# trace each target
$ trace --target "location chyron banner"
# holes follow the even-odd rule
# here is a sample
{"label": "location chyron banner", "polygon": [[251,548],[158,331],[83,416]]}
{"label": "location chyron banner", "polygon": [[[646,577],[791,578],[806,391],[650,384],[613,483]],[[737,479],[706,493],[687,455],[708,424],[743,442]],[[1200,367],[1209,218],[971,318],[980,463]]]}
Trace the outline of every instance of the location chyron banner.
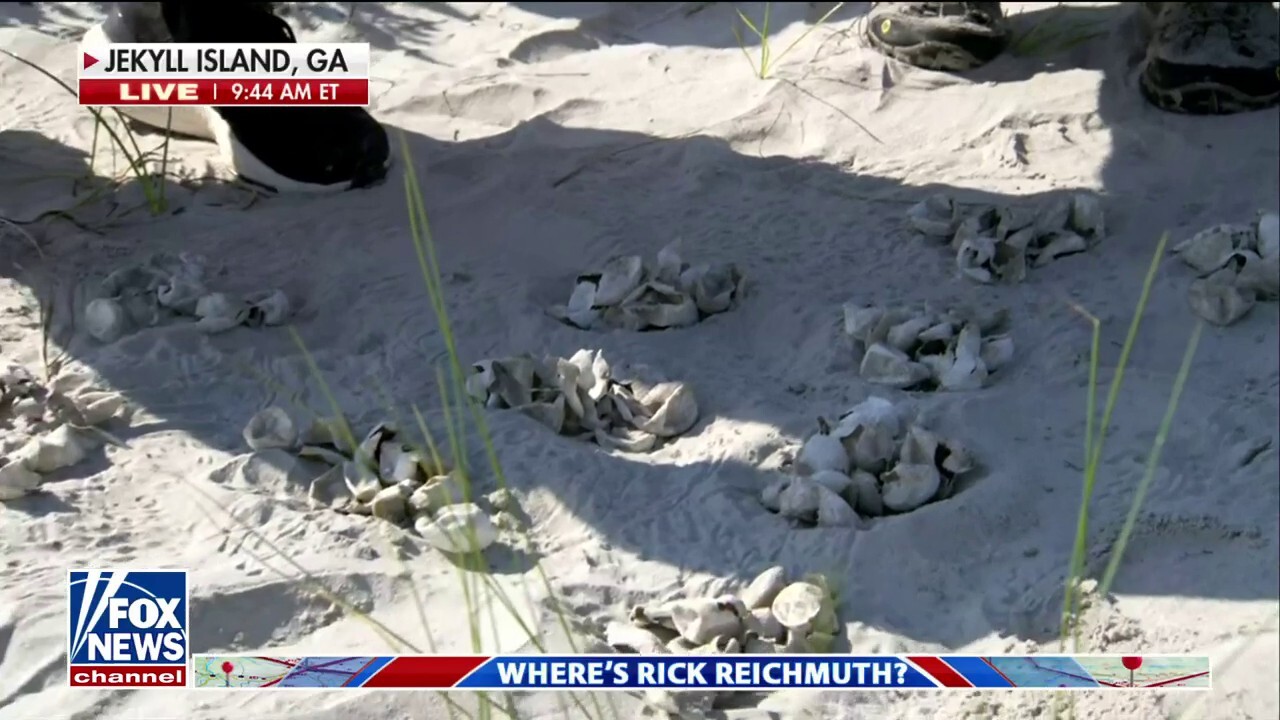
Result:
{"label": "location chyron banner", "polygon": [[905,655],[885,656],[817,655],[586,655],[558,656],[530,655],[504,656],[318,656],[296,657],[195,655],[190,675],[195,687],[216,689],[360,688],[466,690],[598,690],[693,689],[722,691],[797,688],[824,689],[1040,689],[1044,690],[1155,689],[1211,689],[1210,663],[1207,657],[1180,656],[1052,655],[1016,656]]}

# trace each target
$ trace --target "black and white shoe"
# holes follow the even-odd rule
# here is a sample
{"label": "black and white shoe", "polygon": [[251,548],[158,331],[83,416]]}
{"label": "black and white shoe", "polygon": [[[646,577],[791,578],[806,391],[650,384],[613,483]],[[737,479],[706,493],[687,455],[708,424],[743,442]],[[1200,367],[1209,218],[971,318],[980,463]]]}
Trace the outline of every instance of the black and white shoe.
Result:
{"label": "black and white shoe", "polygon": [[1271,3],[1218,3],[1166,2],[1147,4],[1152,32],[1139,80],[1143,95],[1156,106],[1169,111],[1193,114],[1225,114],[1270,108],[1280,104],[1280,14]]}
{"label": "black and white shoe", "polygon": [[[331,192],[370,186],[384,179],[390,164],[390,149],[386,130],[361,107],[199,107],[120,107],[125,116],[157,129],[217,142],[226,161],[242,179],[279,192]],[[85,34],[86,44],[121,42],[194,42],[263,43],[296,41],[288,23],[273,13],[269,2],[115,2],[108,19]]]}
{"label": "black and white shoe", "polygon": [[914,66],[932,70],[963,71],[985,64],[999,55],[1009,43],[1010,31],[999,2],[875,2],[866,19],[865,37],[870,45],[886,55]]}

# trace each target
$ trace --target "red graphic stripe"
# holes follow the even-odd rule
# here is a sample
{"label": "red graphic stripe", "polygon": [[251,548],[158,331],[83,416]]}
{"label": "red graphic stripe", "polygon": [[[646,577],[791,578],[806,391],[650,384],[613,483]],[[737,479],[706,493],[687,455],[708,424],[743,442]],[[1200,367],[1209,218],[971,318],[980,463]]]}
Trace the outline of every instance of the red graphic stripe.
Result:
{"label": "red graphic stripe", "polygon": [[912,662],[929,675],[941,683],[943,687],[952,688],[970,688],[974,686],[938,656],[907,656],[908,660]]}
{"label": "red graphic stripe", "polygon": [[993,663],[989,657],[982,657],[981,660],[996,673],[1008,683],[1010,687],[1018,687],[1016,683],[1014,682]]}
{"label": "red graphic stripe", "polygon": [[1190,680],[1200,677],[1209,675],[1209,671],[1204,671],[1198,673],[1156,682],[1141,686],[1139,687],[1160,687]]}
{"label": "red graphic stripe", "polygon": [[365,688],[450,688],[490,658],[481,656],[400,656],[392,659],[384,668],[373,675],[361,686]]}

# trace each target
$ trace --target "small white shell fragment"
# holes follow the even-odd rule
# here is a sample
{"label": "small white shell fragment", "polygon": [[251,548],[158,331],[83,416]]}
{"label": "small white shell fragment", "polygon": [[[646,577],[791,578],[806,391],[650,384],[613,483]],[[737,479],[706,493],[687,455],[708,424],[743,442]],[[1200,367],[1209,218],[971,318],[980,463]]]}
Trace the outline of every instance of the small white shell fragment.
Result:
{"label": "small white shell fragment", "polygon": [[1103,210],[1100,202],[1097,197],[1089,194],[1080,193],[1073,196],[1069,223],[1071,228],[1084,236],[1094,238],[1102,238],[1105,234],[1105,223]]}
{"label": "small white shell fragment", "polygon": [[809,582],[796,582],[785,587],[777,596],[771,606],[773,616],[786,628],[801,634],[807,632],[814,620],[818,617],[827,598],[823,589]]}
{"label": "small white shell fragment", "polygon": [[429,523],[415,523],[415,527],[429,544],[445,553],[480,552],[487,548],[497,540],[498,531],[490,519],[479,506],[473,503],[461,503],[443,507]]}
{"label": "small white shell fragment", "polygon": [[251,294],[245,297],[245,301],[250,305],[249,323],[254,325],[259,324],[270,326],[282,325],[288,318],[291,310],[289,298],[282,290],[272,289]]}
{"label": "small white shell fragment", "polygon": [[34,398],[31,397],[17,398],[9,407],[9,412],[16,417],[23,417],[36,420],[43,419],[45,412],[45,404]]}
{"label": "small white shell fragment", "polygon": [[896,433],[892,432],[893,427],[880,423],[865,423],[857,426],[851,434],[843,441],[854,469],[872,473],[881,473],[892,459],[896,451]]}
{"label": "small white shell fragment", "polygon": [[640,654],[667,654],[671,652],[658,636],[647,630],[629,623],[611,622],[605,628],[605,640],[607,644],[616,649],[623,650],[630,650]]}
{"label": "small white shell fragment", "polygon": [[940,469],[955,476],[964,474],[972,470],[975,466],[974,458],[963,445],[953,440],[948,440],[940,443],[948,453],[940,464]]}
{"label": "small white shell fragment", "polygon": [[100,425],[117,416],[128,406],[124,395],[119,393],[94,391],[96,392],[88,392],[76,397],[75,401],[86,423],[92,426]]}
{"label": "small white shell fragment", "polygon": [[196,304],[195,315],[201,319],[218,318],[224,318],[235,319],[243,305],[232,300],[229,295],[219,292],[214,292],[200,297]]}
{"label": "small white shell fragment", "polygon": [[785,580],[769,598],[769,602],[765,605],[751,610],[750,616],[747,621],[747,625],[761,637],[773,640],[782,639],[786,632],[784,627],[774,616],[770,607],[773,601],[785,586]]}
{"label": "small white shell fragment", "polygon": [[872,328],[876,326],[885,314],[885,309],[872,306],[861,306],[851,302],[843,304],[844,330],[846,334],[855,339],[865,342]]}
{"label": "small white shell fragment", "polygon": [[0,502],[14,500],[25,496],[37,490],[42,482],[41,476],[19,460],[14,460],[0,466]]}
{"label": "small white shell fragment", "polygon": [[967,326],[958,334],[950,365],[937,379],[941,388],[948,390],[972,390],[981,388],[987,383],[988,371],[981,358],[981,338],[974,326]]}
{"label": "small white shell fragment", "polygon": [[989,372],[995,372],[1006,366],[1012,361],[1014,354],[1014,343],[1012,338],[1009,334],[983,339],[980,357]]}
{"label": "small white shell fragment", "polygon": [[930,465],[934,464],[940,442],[936,435],[918,426],[912,426],[907,433],[899,453],[899,463],[911,465]]}
{"label": "small white shell fragment", "polygon": [[856,524],[857,516],[853,509],[843,497],[824,486],[816,483],[812,483],[816,490],[817,502],[816,517],[816,524],[820,526],[846,526]]}
{"label": "small white shell fragment", "polygon": [[1280,298],[1280,257],[1275,256],[1264,258],[1250,251],[1241,251],[1234,253],[1228,264],[1235,269],[1236,273],[1234,284],[1245,292],[1254,292],[1259,300],[1272,301]]}
{"label": "small white shell fragment", "polygon": [[850,436],[857,428],[865,426],[874,426],[892,437],[897,435],[902,431],[903,413],[898,406],[886,399],[876,396],[872,396],[857,404],[841,415],[833,434],[843,438]]}
{"label": "small white shell fragment", "polygon": [[785,477],[778,477],[769,482],[762,491],[761,499],[763,506],[774,512],[780,512],[782,508],[782,495],[790,485],[792,479]]}
{"label": "small white shell fragment", "polygon": [[849,465],[849,457],[840,439],[822,431],[811,436],[802,446],[797,458],[797,464],[811,473],[822,471],[835,471],[841,473],[847,472]]}
{"label": "small white shell fragment", "polygon": [[845,473],[833,470],[821,470],[815,472],[809,476],[810,480],[828,489],[837,494],[843,494],[849,489],[852,484],[851,478]]}
{"label": "small white shell fragment", "polygon": [[598,445],[605,447],[631,453],[637,453],[648,452],[656,446],[658,438],[652,434],[629,428],[615,428],[608,430],[598,427],[592,434]]}
{"label": "small white shell fragment", "polygon": [[195,315],[200,319],[197,324],[207,332],[221,332],[237,326],[243,321],[246,307],[243,303],[232,300],[229,296],[223,293],[211,293],[203,296],[197,301],[195,308]]}
{"label": "small white shell fragment", "polygon": [[129,324],[128,316],[121,304],[112,298],[99,298],[89,302],[84,311],[84,320],[87,332],[98,341],[104,343],[110,343],[120,338],[125,332]]}
{"label": "small white shell fragment", "polygon": [[882,497],[884,504],[887,508],[896,512],[904,512],[916,509],[933,499],[941,487],[942,478],[936,467],[932,464],[922,465],[914,465],[898,464],[883,477]]}
{"label": "small white shell fragment", "polygon": [[934,319],[926,315],[921,315],[894,326],[889,330],[886,340],[888,345],[902,352],[908,352],[918,341],[922,332],[934,325]]}
{"label": "small white shell fragment", "polygon": [[[1256,305],[1256,294],[1252,292],[1245,292],[1230,281],[1212,276],[1193,281],[1188,291],[1188,301],[1193,313],[1214,325],[1226,326],[1234,323],[1246,315]],[[1230,269],[1223,269],[1222,273],[1230,273]]]}
{"label": "small white shell fragment", "polygon": [[736,636],[741,630],[742,620],[729,608],[714,600],[705,598],[678,601],[672,605],[672,620],[678,633],[687,641],[696,645],[703,645],[722,635]]}
{"label": "small white shell fragment", "polygon": [[1257,237],[1256,244],[1256,252],[1265,259],[1280,257],[1280,214],[1272,212],[1259,213],[1256,232]]}
{"label": "small white shell fragment", "polygon": [[957,251],[956,265],[958,270],[964,275],[980,283],[991,283],[995,278],[990,268],[996,257],[996,244],[994,239],[981,236],[976,236],[968,239],[961,243]]}
{"label": "small white shell fragment", "polygon": [[871,517],[876,517],[884,514],[884,504],[877,478],[868,472],[858,471],[852,475],[853,484],[856,495],[854,506],[859,513]]}
{"label": "small white shell fragment", "polygon": [[62,425],[44,435],[33,438],[16,452],[16,459],[29,469],[37,473],[44,474],[75,465],[85,458],[88,449],[85,443],[70,426]]}
{"label": "small white shell fragment", "polygon": [[397,523],[405,519],[407,512],[405,491],[402,487],[395,485],[382,489],[369,501],[372,516],[391,522]]}
{"label": "small white shell fragment", "polygon": [[779,497],[779,513],[785,517],[807,521],[812,520],[816,515],[820,507],[822,486],[816,484],[806,478],[797,477],[792,479]]}
{"label": "small white shell fragment", "polygon": [[928,379],[931,373],[925,366],[913,361],[904,352],[876,342],[868,348],[860,364],[860,373],[863,378],[881,385],[903,389],[916,385]]}
{"label": "small white shell fragment", "polygon": [[647,420],[638,424],[638,429],[662,437],[673,437],[684,434],[696,423],[699,415],[699,409],[693,393],[685,383],[665,382],[653,387],[641,400],[641,404],[652,411],[652,416]]}
{"label": "small white shell fragment", "polygon": [[597,286],[595,282],[580,279],[576,284],[567,304],[567,309],[571,318],[576,314],[591,312],[595,306]]}
{"label": "small white shell fragment", "polygon": [[673,616],[675,602],[656,601],[639,606],[632,607],[630,614],[630,621],[638,627],[651,628],[663,628],[675,631]]}
{"label": "small white shell fragment", "polygon": [[1234,250],[1253,244],[1257,236],[1254,228],[1242,225],[1221,224],[1203,230],[1175,246],[1171,251],[1185,263],[1200,273],[1210,273],[1222,267]]}
{"label": "small white shell fragment", "polygon": [[681,242],[676,240],[661,249],[657,254],[655,278],[659,281],[671,285],[676,285],[679,281],[683,267],[683,262],[680,254]]}
{"label": "small white shell fragment", "polygon": [[695,279],[692,289],[697,310],[708,315],[724,312],[731,308],[743,281],[740,273],[735,266],[717,266],[708,268]]}
{"label": "small white shell fragment", "polygon": [[428,514],[446,506],[460,502],[464,499],[463,489],[458,481],[460,476],[455,473],[432,477],[412,492],[407,501],[409,512],[414,515]]}
{"label": "small white shell fragment", "polygon": [[[13,364],[6,364],[0,371],[0,392],[12,397],[25,397],[31,394],[38,387],[34,377],[24,366]],[[75,375],[65,374],[54,379],[52,389],[61,392],[69,392],[71,388],[65,387]]]}
{"label": "small white shell fragment", "polygon": [[1066,256],[1083,252],[1088,249],[1088,245],[1084,238],[1074,233],[1064,231],[1053,234],[1048,242],[1036,255],[1032,264],[1036,267],[1041,267],[1059,258]]}
{"label": "small white shell fragment", "polygon": [[270,406],[258,412],[251,418],[242,431],[242,435],[247,445],[254,450],[281,448],[287,449],[295,446],[298,439],[297,429],[288,414],[283,409],[276,406]]}
{"label": "small white shell fragment", "polygon": [[368,503],[382,490],[383,486],[374,472],[364,462],[354,461],[348,461],[342,465],[343,479],[354,500],[358,503]]}
{"label": "small white shell fragment", "polygon": [[908,223],[921,234],[932,237],[949,238],[956,228],[956,206],[954,202],[949,196],[940,193],[932,195],[914,206],[908,211],[907,216]]}
{"label": "small white shell fragment", "polygon": [[772,566],[761,573],[749,583],[740,596],[743,603],[750,609],[767,608],[778,594],[786,585],[786,572],[782,566]]}
{"label": "small white shell fragment", "polygon": [[423,470],[420,457],[405,445],[393,442],[384,444],[378,460],[378,473],[385,483],[395,484],[405,480],[420,482]]}
{"label": "small white shell fragment", "polygon": [[640,256],[624,256],[611,259],[602,268],[597,286],[594,304],[602,306],[613,305],[621,301],[640,285],[644,272],[644,263]]}

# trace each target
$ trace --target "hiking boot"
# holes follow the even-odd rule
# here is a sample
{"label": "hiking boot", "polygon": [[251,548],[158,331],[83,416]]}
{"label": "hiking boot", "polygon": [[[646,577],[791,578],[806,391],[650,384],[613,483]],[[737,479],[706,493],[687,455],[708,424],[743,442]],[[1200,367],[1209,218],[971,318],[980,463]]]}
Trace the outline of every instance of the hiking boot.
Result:
{"label": "hiking boot", "polygon": [[999,2],[882,2],[874,4],[867,17],[865,36],[870,44],[888,56],[915,66],[931,70],[962,71],[985,64],[1000,54],[1008,44],[1010,31]]}
{"label": "hiking boot", "polygon": [[[242,179],[275,191],[320,192],[347,190],[376,184],[385,177],[391,158],[386,130],[361,107],[154,107],[136,106],[119,108],[127,117],[156,129],[216,141],[228,163]],[[273,13],[271,2],[137,2],[115,3],[107,20],[87,33],[83,42],[92,44],[116,42],[245,43],[297,42],[288,23]]]}
{"label": "hiking boot", "polygon": [[1224,114],[1268,108],[1280,101],[1280,14],[1270,2],[1251,3],[1237,2],[1216,3],[1162,2],[1152,21],[1152,33],[1140,79],[1140,86],[1145,97],[1156,106],[1169,111],[1194,114]]}

